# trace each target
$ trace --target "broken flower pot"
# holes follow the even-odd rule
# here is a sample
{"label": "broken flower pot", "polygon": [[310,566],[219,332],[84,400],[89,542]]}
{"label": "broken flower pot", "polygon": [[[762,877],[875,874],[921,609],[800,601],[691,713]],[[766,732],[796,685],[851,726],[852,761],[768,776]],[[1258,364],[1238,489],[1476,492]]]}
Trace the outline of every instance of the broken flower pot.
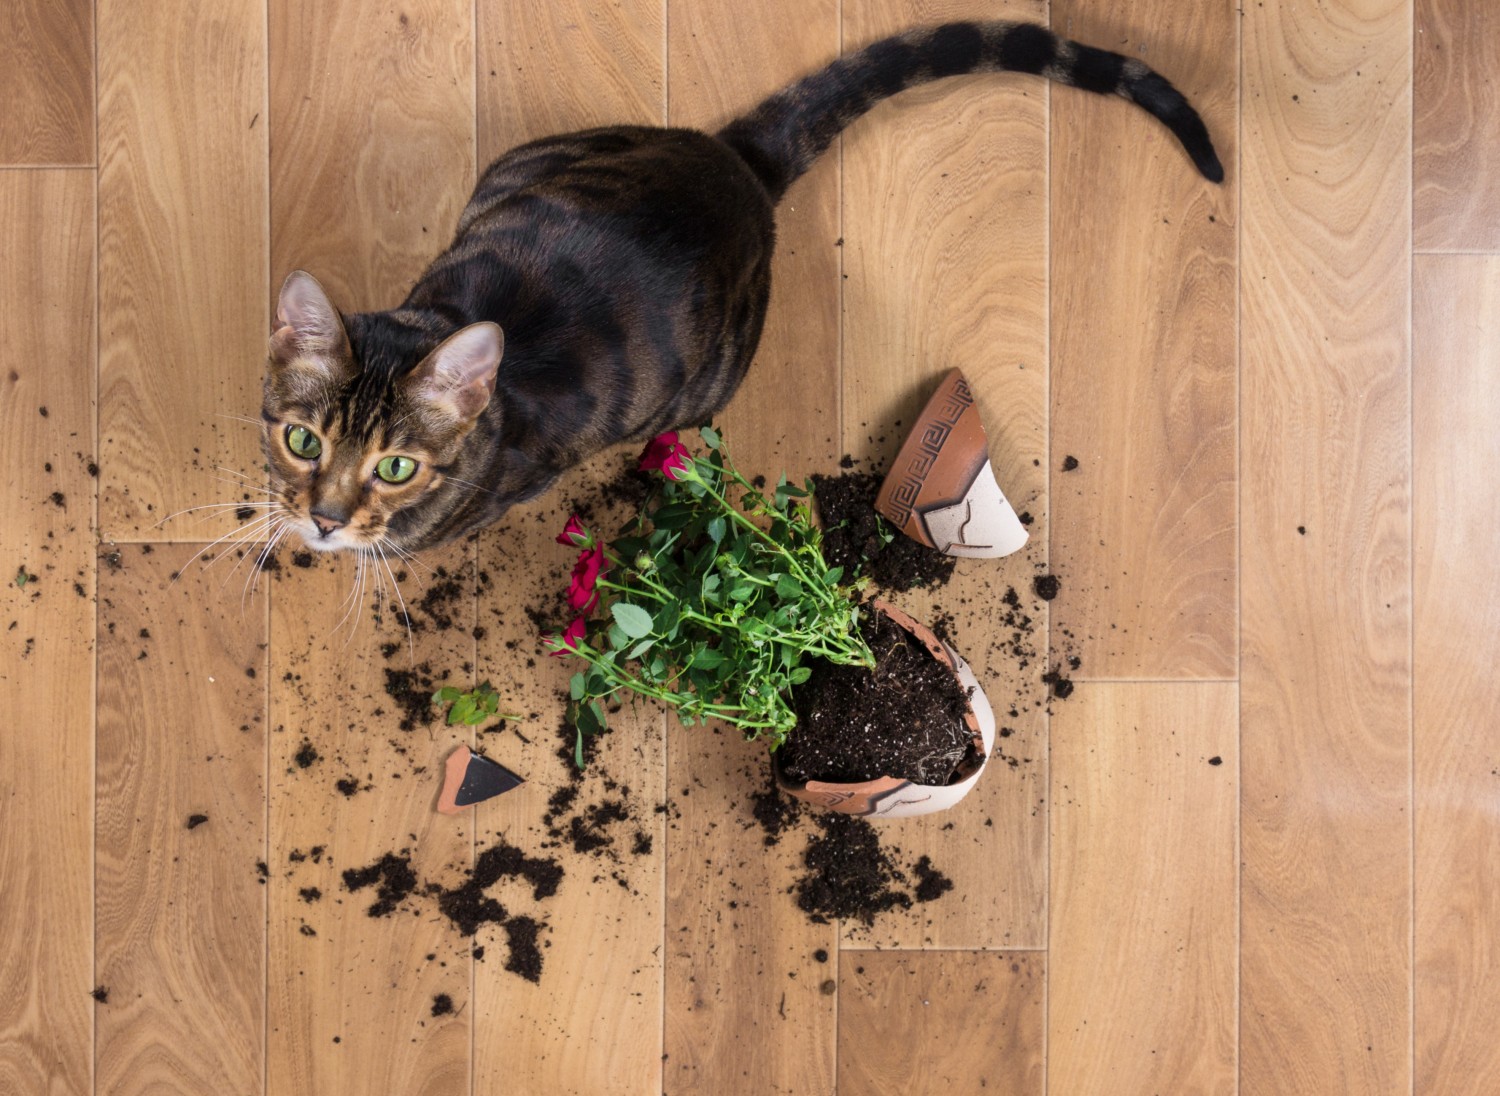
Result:
{"label": "broken flower pot", "polygon": [[771,753],[773,776],[782,791],[802,801],[840,813],[887,818],[918,816],[954,806],[974,787],[987,764],[994,745],[996,726],[993,712],[974,673],[963,658],[925,626],[884,601],[875,600],[872,607],[918,640],[935,661],[948,669],[968,696],[963,721],[971,736],[970,746],[945,782],[938,784],[919,783],[910,779],[887,776],[856,782],[815,781],[797,782],[787,777],[781,751]]}
{"label": "broken flower pot", "polygon": [[1002,557],[1021,549],[1029,536],[994,478],[983,425],[971,390],[960,370],[954,367],[943,378],[909,434],[877,496],[876,509],[899,530],[923,544],[955,557]]}

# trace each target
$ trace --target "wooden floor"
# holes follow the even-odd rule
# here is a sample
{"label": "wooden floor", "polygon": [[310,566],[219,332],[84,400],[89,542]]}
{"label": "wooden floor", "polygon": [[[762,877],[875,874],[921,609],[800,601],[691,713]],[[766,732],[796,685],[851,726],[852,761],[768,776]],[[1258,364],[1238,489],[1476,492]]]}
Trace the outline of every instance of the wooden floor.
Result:
{"label": "wooden floor", "polygon": [[[1500,465],[1500,7],[1474,0],[355,0],[8,0],[0,14],[0,713],[0,1094],[513,1093],[1493,1094],[1500,1091],[1500,526],[1495,517]],[[761,771],[758,751],[645,711],[622,720],[599,765],[630,797],[651,852],[608,861],[565,852],[563,888],[543,905],[545,973],[537,986],[505,970],[504,938],[463,939],[421,902],[375,920],[339,873],[405,849],[421,879],[450,884],[496,836],[544,852],[547,799],[569,778],[554,752],[561,665],[539,656],[526,610],[568,566],[551,538],[565,503],[629,458],[618,452],[478,539],[427,559],[464,583],[454,628],[421,630],[410,653],[392,620],[340,628],[352,567],[284,567],[243,598],[251,566],[230,551],[205,569],[192,556],[236,524],[229,510],[178,511],[241,497],[260,466],[254,419],[273,289],[291,267],[311,269],[347,309],[390,306],[450,234],[478,166],[525,138],[606,122],[716,125],[796,75],[909,23],[1006,14],[1155,64],[1200,105],[1229,172],[1223,187],[1204,183],[1161,128],[1129,106],[1015,76],[947,82],[882,105],[850,130],[785,202],[774,305],[756,367],[723,422],[744,467],[801,476],[842,456],[887,460],[936,375],[960,364],[977,390],[1001,484],[1035,520],[1026,556],[964,563],[939,604],[1015,733],[972,797],[948,815],[885,827],[907,856],[928,852],[959,889],[874,929],[810,923],[787,895],[801,843],[764,847],[745,798]],[[457,822],[431,810],[440,760],[471,732],[397,729],[385,675],[417,665],[440,680],[494,679],[527,738],[489,734],[487,749],[530,781]],[[997,655],[1006,585],[1027,591],[1038,567],[1061,576],[1061,597],[1026,604],[1050,630],[1052,658],[1079,657],[1072,697],[1043,706],[1042,665]],[[420,599],[434,576],[412,567],[403,596]]]}

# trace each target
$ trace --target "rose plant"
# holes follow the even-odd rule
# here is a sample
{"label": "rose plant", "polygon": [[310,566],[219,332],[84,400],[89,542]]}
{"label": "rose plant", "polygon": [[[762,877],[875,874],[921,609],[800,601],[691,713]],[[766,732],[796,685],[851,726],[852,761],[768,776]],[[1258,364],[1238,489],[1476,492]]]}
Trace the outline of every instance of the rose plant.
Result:
{"label": "rose plant", "polygon": [[638,466],[660,478],[624,535],[606,544],[575,515],[556,540],[581,551],[570,580],[568,602],[580,614],[561,635],[544,635],[542,644],[552,655],[573,657],[587,664],[571,677],[569,716],[577,730],[576,761],[583,766],[583,736],[605,729],[605,703],[627,692],[672,706],[685,726],[717,719],[738,726],[750,739],[765,738],[773,751],[784,742],[797,721],[788,692],[811,675],[803,659],[815,657],[842,664],[872,666],[875,660],[858,629],[862,581],[844,585],[842,569],[827,566],[805,491],[781,480],[768,495],[736,470],[717,431],[706,427],[699,433],[708,451],[695,457],[673,432],[660,435],[647,445]]}

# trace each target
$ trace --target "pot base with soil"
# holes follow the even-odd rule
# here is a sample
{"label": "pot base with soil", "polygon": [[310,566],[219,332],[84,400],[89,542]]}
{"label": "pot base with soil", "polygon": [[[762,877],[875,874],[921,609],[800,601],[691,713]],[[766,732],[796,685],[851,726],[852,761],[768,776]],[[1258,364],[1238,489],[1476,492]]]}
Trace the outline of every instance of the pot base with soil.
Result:
{"label": "pot base with soil", "polygon": [[878,660],[874,672],[857,667],[820,666],[809,681],[797,689],[798,726],[785,746],[772,755],[773,772],[780,787],[794,797],[841,813],[895,817],[927,814],[953,805],[969,791],[984,768],[993,744],[995,727],[992,711],[968,664],[921,623],[878,600],[863,632]]}

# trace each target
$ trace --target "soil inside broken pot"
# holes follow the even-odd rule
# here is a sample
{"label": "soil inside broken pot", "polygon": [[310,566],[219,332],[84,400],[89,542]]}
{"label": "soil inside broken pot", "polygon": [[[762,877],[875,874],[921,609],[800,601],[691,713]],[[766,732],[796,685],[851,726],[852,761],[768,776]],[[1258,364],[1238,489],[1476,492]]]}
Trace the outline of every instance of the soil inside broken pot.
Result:
{"label": "soil inside broken pot", "polygon": [[794,690],[798,723],[779,756],[784,778],[797,784],[812,781],[855,783],[886,776],[937,786],[948,784],[975,741],[964,717],[969,697],[950,669],[935,660],[922,643],[881,612],[869,612],[861,622],[861,630],[876,658],[875,669],[813,662],[811,678]]}

